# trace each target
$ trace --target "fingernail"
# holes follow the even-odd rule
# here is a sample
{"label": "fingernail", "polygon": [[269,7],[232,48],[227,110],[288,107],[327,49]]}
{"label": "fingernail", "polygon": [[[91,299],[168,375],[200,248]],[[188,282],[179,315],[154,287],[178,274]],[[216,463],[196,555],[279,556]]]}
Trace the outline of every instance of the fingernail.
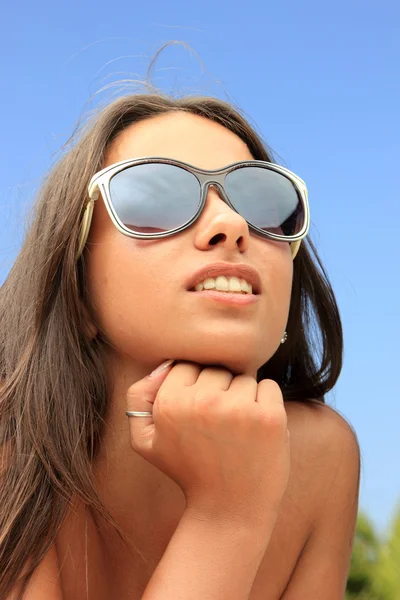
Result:
{"label": "fingernail", "polygon": [[166,369],[173,363],[175,359],[171,359],[163,363],[148,375],[149,378],[157,376],[158,374],[162,372]]}

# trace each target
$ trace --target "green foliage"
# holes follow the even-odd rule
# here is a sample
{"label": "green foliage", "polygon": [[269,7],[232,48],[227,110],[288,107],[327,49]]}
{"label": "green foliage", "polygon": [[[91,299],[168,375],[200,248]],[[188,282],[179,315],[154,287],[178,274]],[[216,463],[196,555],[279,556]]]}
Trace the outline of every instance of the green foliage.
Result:
{"label": "green foliage", "polygon": [[357,523],[350,568],[347,584],[345,600],[400,600],[400,502],[397,507],[389,533],[385,540],[380,539],[367,515],[361,511],[358,513]]}
{"label": "green foliage", "polygon": [[380,542],[371,522],[365,513],[360,511],[358,516],[350,568],[347,584],[347,591],[346,600],[360,599],[365,600],[378,600],[373,593],[373,583],[376,565],[378,557]]}
{"label": "green foliage", "polygon": [[373,581],[373,588],[379,600],[400,600],[400,502],[395,512],[387,540],[380,546],[376,568],[376,575]]}

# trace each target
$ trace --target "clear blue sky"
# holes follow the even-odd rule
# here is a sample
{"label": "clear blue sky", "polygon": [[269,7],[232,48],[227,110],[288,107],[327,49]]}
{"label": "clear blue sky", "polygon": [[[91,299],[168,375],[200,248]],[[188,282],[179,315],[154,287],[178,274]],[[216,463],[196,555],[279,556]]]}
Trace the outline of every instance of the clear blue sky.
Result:
{"label": "clear blue sky", "polygon": [[[342,314],[345,336],[345,360],[341,379],[327,400],[356,428],[362,451],[361,507],[368,511],[380,531],[384,534],[396,501],[400,499],[399,448],[400,393],[396,374],[400,368],[398,299],[400,294],[398,261],[399,257],[400,199],[399,172],[400,150],[400,5],[394,0],[381,2],[342,0],[325,4],[315,0],[238,3],[204,0],[200,2],[103,2],[54,2],[38,0],[3,4],[0,62],[2,92],[0,166],[0,284],[4,280],[21,245],[24,213],[31,203],[40,180],[71,132],[90,96],[114,80],[143,77],[150,58],[162,44],[174,38],[188,43],[201,56],[205,70],[194,56],[177,45],[165,50],[154,70],[154,82],[166,91],[211,94],[233,101],[245,111],[286,166],[299,174],[308,183],[312,220],[311,235],[328,270]],[[111,91],[100,93],[92,106],[111,98]]]}

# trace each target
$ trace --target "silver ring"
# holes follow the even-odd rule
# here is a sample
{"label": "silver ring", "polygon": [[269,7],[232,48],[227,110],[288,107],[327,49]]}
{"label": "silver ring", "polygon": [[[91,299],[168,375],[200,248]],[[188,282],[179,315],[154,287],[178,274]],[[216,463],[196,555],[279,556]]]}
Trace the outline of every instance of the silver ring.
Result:
{"label": "silver ring", "polygon": [[126,411],[126,415],[129,417],[148,417],[153,416],[153,413],[148,411]]}

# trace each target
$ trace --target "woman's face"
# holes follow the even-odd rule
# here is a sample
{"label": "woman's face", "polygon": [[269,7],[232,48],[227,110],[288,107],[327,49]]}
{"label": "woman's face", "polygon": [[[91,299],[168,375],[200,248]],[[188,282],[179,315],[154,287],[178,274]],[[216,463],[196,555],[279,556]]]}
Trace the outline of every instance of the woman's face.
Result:
{"label": "woman's face", "polygon": [[[223,365],[234,373],[247,373],[255,376],[258,368],[272,356],[279,346],[288,318],[293,268],[289,244],[262,239],[250,232],[245,219],[235,212],[220,198],[217,188],[209,188],[205,210],[191,227],[171,237],[153,240],[139,240],[122,235],[112,223],[101,197],[96,202],[86,252],[88,268],[88,285],[97,323],[111,344],[113,358],[145,373],[168,358],[212,365]],[[106,155],[104,167],[125,159],[158,156],[180,160],[200,168],[211,170],[239,161],[254,159],[248,148],[239,137],[221,125],[199,116],[178,112],[150,118],[128,127],[114,140]],[[249,265],[258,271],[261,281],[261,292],[252,305],[229,305],[187,290],[186,282],[196,270],[219,261]]]}

